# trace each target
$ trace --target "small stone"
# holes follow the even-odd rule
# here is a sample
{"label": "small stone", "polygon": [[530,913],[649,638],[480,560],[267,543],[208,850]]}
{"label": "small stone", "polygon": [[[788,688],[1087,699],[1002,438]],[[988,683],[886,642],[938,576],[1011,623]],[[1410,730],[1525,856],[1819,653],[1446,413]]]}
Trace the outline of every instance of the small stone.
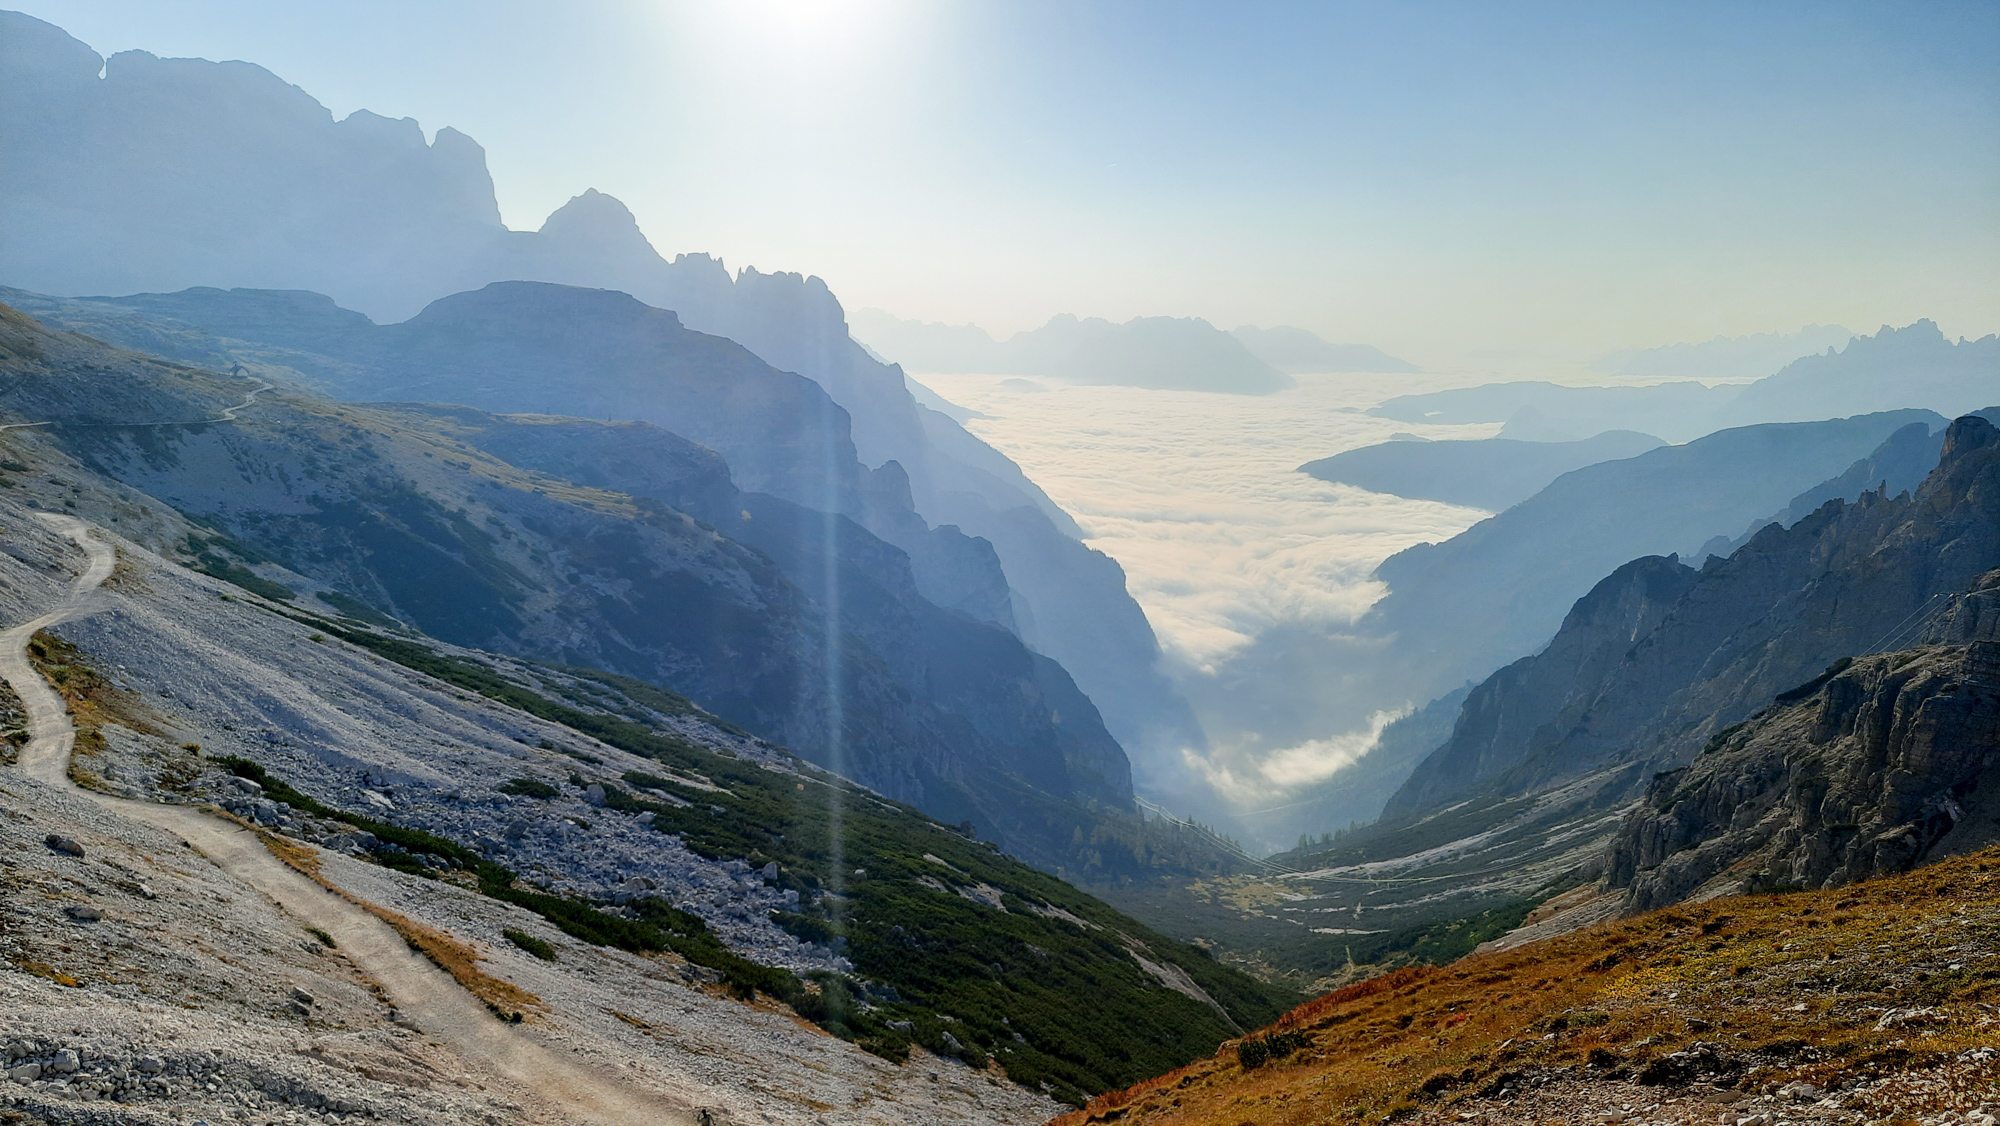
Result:
{"label": "small stone", "polygon": [[157,1075],[165,1070],[165,1062],[155,1056],[145,1056],[138,1059],[134,1065],[140,1072],[150,1075]]}
{"label": "small stone", "polygon": [[65,914],[74,920],[85,922],[93,922],[102,920],[104,915],[101,909],[89,904],[78,904],[65,907]]}
{"label": "small stone", "polygon": [[86,854],[83,847],[73,839],[55,834],[50,834],[45,839],[45,843],[52,851],[80,858]]}
{"label": "small stone", "polygon": [[9,1069],[7,1073],[9,1079],[18,1083],[30,1083],[40,1078],[43,1068],[39,1063],[28,1063],[15,1066]]}
{"label": "small stone", "polygon": [[1822,1093],[1821,1089],[1810,1083],[1799,1081],[1787,1085],[1780,1090],[1780,1096],[1794,1101],[1801,1102],[1811,1101],[1820,1097]]}
{"label": "small stone", "polygon": [[302,988],[294,986],[290,991],[291,998],[303,1005],[310,1006],[316,1003],[314,996],[309,992]]}
{"label": "small stone", "polygon": [[593,783],[584,790],[585,800],[593,806],[602,807],[606,802],[606,791],[601,784]]}
{"label": "small stone", "polygon": [[79,1070],[81,1063],[78,1053],[72,1049],[63,1049],[56,1052],[49,1068],[56,1073],[67,1074]]}

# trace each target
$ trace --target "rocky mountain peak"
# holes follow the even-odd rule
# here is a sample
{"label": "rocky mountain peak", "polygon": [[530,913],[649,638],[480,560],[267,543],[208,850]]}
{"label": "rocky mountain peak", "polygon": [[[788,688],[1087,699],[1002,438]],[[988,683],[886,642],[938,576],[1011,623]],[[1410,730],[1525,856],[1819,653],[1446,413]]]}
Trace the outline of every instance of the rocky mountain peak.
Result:
{"label": "rocky mountain peak", "polygon": [[1987,448],[2000,442],[2000,429],[1978,415],[1967,415],[1954,421],[1947,430],[1941,457],[1941,467],[1948,467],[1969,456],[1972,452]]}
{"label": "rocky mountain peak", "polygon": [[591,188],[576,196],[548,216],[540,229],[541,234],[559,239],[601,246],[623,247],[636,250],[642,247],[647,254],[657,253],[639,228],[632,212],[617,198]]}

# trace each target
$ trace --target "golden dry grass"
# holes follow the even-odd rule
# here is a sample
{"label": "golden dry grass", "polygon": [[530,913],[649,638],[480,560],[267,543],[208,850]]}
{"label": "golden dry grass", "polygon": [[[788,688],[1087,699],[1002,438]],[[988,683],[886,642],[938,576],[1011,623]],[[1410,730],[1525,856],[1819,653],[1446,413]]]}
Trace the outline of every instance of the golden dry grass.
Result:
{"label": "golden dry grass", "polygon": [[75,732],[71,773],[78,784],[102,787],[102,780],[78,759],[101,756],[107,745],[102,729],[112,722],[141,734],[160,735],[164,731],[155,712],[137,695],[116,687],[87,664],[76,646],[44,629],[31,637],[28,649],[30,661],[63,699],[71,716]]}
{"label": "golden dry grass", "polygon": [[333,893],[388,923],[409,945],[452,976],[461,985],[502,1018],[523,1018],[531,1011],[547,1011],[544,1001],[536,995],[480,970],[478,950],[444,932],[356,896],[333,884],[323,873],[319,852],[280,835],[260,830],[229,814],[210,810],[256,832],[265,845],[279,859]]}
{"label": "golden dry grass", "polygon": [[[1052,1126],[1105,1122],[1279,1126],[1392,1119],[1491,1095],[1510,1078],[1528,1074],[1631,1079],[1668,1054],[1704,1040],[1737,1058],[1747,1089],[1802,1079],[1819,1084],[1936,1064],[1972,1047],[2000,1044],[2000,1023],[1988,1015],[2000,989],[2000,895],[2000,848],[1882,880],[1820,892],[1733,898],[1654,912],[1508,951],[1468,957],[1450,966],[1411,968],[1344,988],[1294,1009],[1271,1028],[1305,1033],[1311,1045],[1288,1058],[1246,1072],[1229,1043],[1216,1056],[1098,1099]],[[1885,1012],[1930,1009],[1918,1026],[1876,1028]]]}

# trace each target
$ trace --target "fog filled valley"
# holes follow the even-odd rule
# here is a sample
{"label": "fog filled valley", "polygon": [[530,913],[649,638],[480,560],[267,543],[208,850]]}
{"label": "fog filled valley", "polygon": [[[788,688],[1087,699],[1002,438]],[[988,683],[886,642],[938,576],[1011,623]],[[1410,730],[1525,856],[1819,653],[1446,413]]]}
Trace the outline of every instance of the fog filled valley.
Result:
{"label": "fog filled valley", "polygon": [[[760,195],[666,222],[658,182],[784,178],[692,125],[670,171],[613,196],[553,158],[529,174],[503,140],[342,105],[396,72],[304,69],[161,55],[84,34],[222,34],[198,5],[165,15],[60,6],[0,16],[0,1123],[1433,1123],[1983,1123],[2000,1107],[2000,363],[1987,262],[1877,276],[1877,296],[1747,306],[1600,285],[1599,303],[1541,291],[1547,264],[1473,292],[1384,270],[1322,289],[1198,183],[1187,216],[1227,213],[1245,255],[1273,254],[1269,287],[1196,252],[1169,268],[1118,242],[1120,217],[1015,281],[1029,230],[966,221],[933,261],[895,240],[940,220],[841,203],[842,175],[784,151],[855,233],[830,242]],[[868,67],[812,68],[874,27],[888,43],[974,17],[886,5],[766,5],[585,16],[550,40],[551,59],[615,25],[795,52],[732,112],[858,138],[803,109]],[[1106,48],[1081,15],[1047,49],[1128,62],[1160,45]],[[942,190],[952,157],[935,148],[933,176],[884,177],[884,195]],[[715,252],[770,237],[799,248],[751,265]],[[1052,240],[1092,190],[1041,203]],[[524,224],[521,183],[560,197]],[[972,67],[938,114],[971,114]],[[1054,16],[990,12],[1015,32]]]}

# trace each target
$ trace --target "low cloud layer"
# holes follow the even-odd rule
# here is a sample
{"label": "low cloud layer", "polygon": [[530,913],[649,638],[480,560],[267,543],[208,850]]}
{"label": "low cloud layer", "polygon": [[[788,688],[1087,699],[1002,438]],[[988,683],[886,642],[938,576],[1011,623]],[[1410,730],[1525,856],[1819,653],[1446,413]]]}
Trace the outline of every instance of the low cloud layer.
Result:
{"label": "low cloud layer", "polygon": [[1348,624],[1382,594],[1369,575],[1383,558],[1415,543],[1449,538],[1485,515],[1477,510],[1383,495],[1315,480],[1295,471],[1303,462],[1412,431],[1431,437],[1482,437],[1498,427],[1424,426],[1369,417],[1360,411],[1390,396],[1446,386],[1449,377],[1345,375],[1300,377],[1298,388],[1260,397],[1048,383],[1048,393],[1028,394],[1002,386],[1001,376],[937,375],[918,378],[949,400],[986,414],[968,427],[1011,457],[1082,525],[1091,544],[1119,560],[1171,659],[1204,674],[1272,628],[1286,623]]}
{"label": "low cloud layer", "polygon": [[1282,798],[1287,792],[1325,780],[1360,760],[1377,745],[1386,727],[1409,712],[1409,708],[1373,712],[1361,728],[1268,751],[1252,746],[1220,747],[1205,755],[1185,751],[1186,765],[1220,796],[1241,809]]}
{"label": "low cloud layer", "polygon": [[1011,457],[1078,520],[1090,544],[1118,559],[1160,639],[1169,664],[1212,739],[1206,753],[1134,763],[1137,784],[1159,798],[1201,815],[1222,817],[1267,806],[1295,789],[1330,779],[1372,747],[1385,724],[1424,701],[1369,698],[1356,675],[1373,646],[1351,635],[1351,625],[1384,591],[1370,576],[1382,559],[1415,543],[1448,539],[1485,516],[1480,510],[1379,494],[1319,481],[1296,471],[1302,463],[1409,431],[1431,438],[1489,437],[1498,426],[1429,426],[1369,417],[1364,409],[1392,396],[1463,384],[1464,377],[1409,375],[1307,375],[1291,390],[1255,397],[1043,382],[1032,394],[998,376],[938,375],[917,377],[942,396],[985,414],[968,427]]}

